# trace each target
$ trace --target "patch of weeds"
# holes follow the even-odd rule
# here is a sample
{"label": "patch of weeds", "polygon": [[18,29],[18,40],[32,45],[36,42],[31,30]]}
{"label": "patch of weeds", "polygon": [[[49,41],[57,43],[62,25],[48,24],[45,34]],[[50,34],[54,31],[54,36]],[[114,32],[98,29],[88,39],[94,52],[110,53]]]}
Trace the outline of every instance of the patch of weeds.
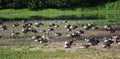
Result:
{"label": "patch of weeds", "polygon": [[49,44],[47,43],[43,43],[42,46],[49,46]]}
{"label": "patch of weeds", "polygon": [[16,45],[20,47],[25,46],[30,46],[30,43],[26,42],[21,42]]}
{"label": "patch of weeds", "polygon": [[30,46],[27,48],[35,48],[37,46]]}
{"label": "patch of weeds", "polygon": [[6,44],[1,42],[0,41],[0,46],[4,46]]}
{"label": "patch of weeds", "polygon": [[117,46],[114,48],[120,49],[120,45],[118,46]]}
{"label": "patch of weeds", "polygon": [[65,52],[65,50],[63,50],[57,49],[56,52]]}

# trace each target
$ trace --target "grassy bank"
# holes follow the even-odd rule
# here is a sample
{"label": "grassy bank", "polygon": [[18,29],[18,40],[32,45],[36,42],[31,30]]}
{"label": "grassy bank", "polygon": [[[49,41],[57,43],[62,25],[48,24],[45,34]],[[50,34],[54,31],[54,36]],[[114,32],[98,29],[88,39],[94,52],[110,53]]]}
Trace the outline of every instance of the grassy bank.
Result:
{"label": "grassy bank", "polygon": [[66,52],[63,50],[57,50],[53,52],[54,51],[50,52],[51,51],[47,52],[49,51],[39,50],[33,51],[27,50],[23,50],[17,51],[9,49],[1,50],[0,51],[0,57],[1,55],[0,59],[55,59],[53,58],[57,59],[55,58],[62,59],[119,59],[120,57],[119,56],[119,52],[118,54],[119,50],[117,53],[117,50],[116,52],[114,48],[113,50],[110,49],[107,51],[98,50],[94,49],[90,48],[92,49],[77,49],[76,52]]}
{"label": "grassy bank", "polygon": [[28,19],[34,18],[41,19],[84,19],[82,18],[94,19],[98,18],[102,19],[100,18],[105,19],[116,19],[120,18],[119,16],[120,12],[119,13],[120,7],[120,0],[115,2],[104,4],[106,5],[96,6],[98,7],[83,8],[66,9],[49,9],[51,8],[47,9],[36,10],[22,9],[16,9],[18,10],[10,9],[6,9],[0,10],[0,18],[13,19],[17,18]]}
{"label": "grassy bank", "polygon": [[77,19],[88,18],[94,18],[92,19],[97,18],[109,19],[112,18],[113,19],[114,17],[114,19],[118,17],[118,15],[119,11],[117,10],[113,10],[103,11],[105,10],[101,11],[93,10],[94,11],[89,10],[91,11],[81,11],[81,9],[71,10],[65,10],[51,9],[42,10],[36,11],[32,11],[28,9],[23,9],[17,10],[11,9],[7,9],[5,10],[0,10],[0,17],[3,18],[9,18],[7,19],[11,18],[9,19],[20,18],[24,18],[28,19],[34,17],[35,19],[35,16],[41,19],[41,18],[45,19],[44,18],[48,19],[46,18],[52,19],[57,18],[55,19],[59,18],[57,19],[61,18],[60,19],[63,17],[64,19],[65,17],[69,19],[69,18],[73,19],[71,18],[77,18],[75,19],[79,18]]}

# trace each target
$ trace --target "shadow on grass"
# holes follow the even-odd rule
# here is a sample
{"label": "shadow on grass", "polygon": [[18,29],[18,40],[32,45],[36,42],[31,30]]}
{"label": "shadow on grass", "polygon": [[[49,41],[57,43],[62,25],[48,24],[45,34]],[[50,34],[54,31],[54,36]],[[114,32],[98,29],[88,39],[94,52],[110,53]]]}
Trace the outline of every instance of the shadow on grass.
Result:
{"label": "shadow on grass", "polygon": [[11,18],[13,19],[9,18],[2,18],[1,16],[0,21],[15,21],[28,20],[82,20],[85,19],[83,20],[88,19],[86,20],[93,19],[93,20],[100,19],[104,19],[104,17],[100,17],[94,16],[96,17],[92,16],[84,16],[84,14],[82,18],[82,16],[80,17],[78,17],[74,15],[69,15],[71,16],[65,16],[53,17],[54,18],[49,17],[37,16],[32,16],[29,18]]}

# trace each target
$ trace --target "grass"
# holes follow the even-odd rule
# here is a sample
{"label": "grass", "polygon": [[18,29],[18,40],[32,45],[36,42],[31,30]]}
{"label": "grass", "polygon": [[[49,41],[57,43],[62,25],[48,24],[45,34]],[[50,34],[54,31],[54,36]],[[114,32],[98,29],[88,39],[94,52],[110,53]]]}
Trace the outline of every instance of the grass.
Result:
{"label": "grass", "polygon": [[4,46],[5,44],[1,42],[0,41],[0,46]]}
{"label": "grass", "polygon": [[7,59],[14,59],[12,58],[19,59],[34,59],[32,58],[37,59],[45,59],[53,57],[58,57],[59,56],[63,58],[66,56],[70,57],[68,56],[75,56],[72,54],[69,55],[69,53],[65,53],[64,51],[59,50],[55,52],[46,52],[41,50],[37,51],[33,51],[25,50],[20,51],[8,50],[10,49],[6,50],[0,51],[1,52],[0,55],[3,57],[0,57],[0,58]]}
{"label": "grass", "polygon": [[33,51],[25,49],[23,50],[15,51],[17,50],[8,49],[0,50],[0,57],[1,55],[0,59],[34,59],[32,58],[37,59],[119,59],[120,58],[119,55],[120,54],[119,51],[115,51],[115,49],[110,49],[107,51],[97,50],[93,48],[89,49],[78,49],[74,52],[66,52],[63,50],[49,51],[39,50],[35,50]]}
{"label": "grass", "polygon": [[[17,20],[15,18],[27,19],[31,19],[32,16],[35,20],[38,19],[83,19],[81,18],[88,20],[85,18],[92,19],[104,19],[102,20],[91,20],[75,23],[67,23],[69,24],[81,26],[86,24],[89,23],[93,23],[100,26],[109,25],[120,25],[120,16],[119,18],[120,12],[119,13],[120,8],[120,0],[119,1],[106,4],[105,5],[92,8],[78,8],[71,10],[73,9],[68,10],[52,9],[46,9],[35,11],[27,9],[17,9],[19,10],[10,9],[0,10],[0,18],[5,18],[6,20],[11,19]],[[119,50],[116,50],[116,48],[119,49],[120,47],[113,48],[109,49],[102,50],[98,49],[97,50],[93,48],[87,49],[77,49],[76,51],[72,52],[67,52],[64,50],[48,51],[40,50],[36,50],[32,51],[28,49],[33,46],[31,46],[31,43],[27,42],[21,42],[17,44],[16,45],[16,46],[21,47],[29,47],[27,48],[22,50],[18,50],[8,49],[4,49],[0,48],[0,59],[120,59],[120,54]],[[3,35],[2,34],[2,38],[6,39],[15,38],[28,38],[32,36],[34,34],[29,34],[25,35],[21,34],[16,36],[6,35],[7,34]],[[1,42],[0,45],[1,46],[5,46],[6,44]],[[41,45],[44,47],[49,45],[45,43],[45,44]],[[40,34],[35,34],[37,35],[42,34],[44,33],[38,33]],[[3,20],[5,19],[0,19]]]}
{"label": "grass", "polygon": [[41,35],[45,33],[39,33],[41,32],[37,33],[34,33],[36,34],[30,33],[22,34],[16,35],[4,34],[3,33],[2,38],[7,39],[14,38],[18,39],[16,38],[29,38],[33,36],[34,35]]}
{"label": "grass", "polygon": [[85,25],[89,23],[95,24],[99,26],[111,25],[115,26],[113,25],[120,25],[120,20],[114,19],[106,19],[108,20],[102,19],[104,20],[94,20],[83,22],[77,23],[78,27],[79,26]]}
{"label": "grass", "polygon": [[26,46],[30,46],[30,43],[28,42],[21,42],[15,45],[19,47]]}
{"label": "grass", "polygon": [[[90,23],[94,24],[98,26],[112,25],[114,26],[115,25],[120,25],[120,20],[114,19],[105,20],[107,19],[102,19],[100,20],[94,20],[82,21],[75,23],[77,22],[70,22],[64,23],[60,24],[62,23],[57,23],[57,25],[61,25],[61,27],[57,29],[54,29],[58,31],[56,31],[48,33],[50,34],[54,34],[55,32],[59,32],[59,29],[63,28],[64,26],[68,24],[75,25],[79,26],[80,27],[84,25],[88,25],[86,24]],[[33,36],[34,35],[41,35],[45,33],[45,32],[31,33],[32,32],[28,33],[25,34],[21,33],[22,34],[11,36],[13,35],[7,34],[3,34],[2,33],[1,38],[5,39],[16,38],[16,39],[21,38],[29,38]],[[45,23],[44,25],[39,28],[38,27],[38,32],[40,28],[41,30],[41,28],[45,30],[46,28],[46,31],[49,27],[48,28],[48,23]],[[9,25],[9,29],[12,30],[15,28]],[[60,33],[65,34],[69,32],[65,32],[63,31],[61,32],[60,30]],[[22,29],[20,27],[16,27],[16,29]]]}
{"label": "grass", "polygon": [[78,19],[85,18],[105,18],[106,19],[110,18],[114,19],[112,18],[117,18],[117,14],[120,12],[116,10],[104,11],[95,11],[97,10],[89,11],[85,12],[87,11],[81,11],[77,9],[78,10],[63,10],[53,9],[49,9],[37,11],[33,11],[26,9],[15,10],[13,9],[7,9],[5,10],[0,10],[0,17],[2,18],[6,18],[10,19],[19,18],[28,19],[33,17],[34,15],[36,19],[38,16],[38,19],[58,19],[56,18],[60,19],[64,18],[68,19],[66,18],[70,19],[74,18]]}
{"label": "grass", "polygon": [[101,5],[96,7],[84,8],[67,9],[49,9],[51,8],[47,9],[45,9],[34,11],[36,10],[22,9],[17,9],[19,10],[12,9],[8,9],[0,10],[0,18],[14,19],[16,18],[29,19],[33,18],[40,19],[77,19],[86,18],[90,19],[88,18],[94,18],[92,19],[97,18],[112,19],[116,19],[120,18],[118,14],[120,14],[119,9],[120,11],[120,0],[118,0],[118,1],[110,3],[104,4],[106,5]]}

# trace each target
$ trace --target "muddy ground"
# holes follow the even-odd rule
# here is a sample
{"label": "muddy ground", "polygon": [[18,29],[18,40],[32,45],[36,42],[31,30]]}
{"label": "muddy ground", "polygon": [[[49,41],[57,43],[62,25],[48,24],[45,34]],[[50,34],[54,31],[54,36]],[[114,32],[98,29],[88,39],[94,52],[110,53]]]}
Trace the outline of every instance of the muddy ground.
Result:
{"label": "muddy ground", "polygon": [[[27,38],[16,38],[18,39],[14,38],[10,38],[8,39],[4,38],[0,38],[0,48],[3,49],[9,48],[17,50],[26,49],[34,50],[38,50],[42,49],[51,51],[56,50],[63,49],[61,50],[71,51],[75,51],[75,50],[80,48],[81,43],[87,44],[86,42],[79,40],[74,41],[74,45],[73,43],[72,48],[68,49],[65,49],[64,46],[64,42],[67,38],[69,40],[70,39],[74,39],[72,38],[68,38],[66,36],[66,32],[69,33],[71,33],[77,30],[81,30],[85,31],[85,34],[81,34],[82,37],[91,37],[89,36],[94,37],[96,37],[96,39],[101,39],[102,41],[102,38],[106,36],[111,37],[114,35],[120,35],[120,25],[113,26],[113,28],[117,31],[114,33],[110,33],[106,31],[105,30],[103,27],[104,26],[97,26],[100,28],[96,30],[89,29],[91,30],[86,30],[82,28],[84,27],[80,26],[76,29],[70,32],[67,32],[65,28],[64,29],[64,25],[69,24],[73,24],[78,22],[74,21],[69,21],[69,22],[65,24],[61,22],[57,22],[58,26],[59,24],[60,26],[59,28],[55,28],[55,31],[51,32],[50,31],[50,35],[53,40],[54,41],[49,41],[51,42],[41,44],[37,42],[33,42],[35,41],[31,40],[31,37]],[[21,22],[17,22],[19,21],[15,22],[7,22],[3,23],[7,26],[8,26],[8,30],[2,31],[0,31],[0,36],[7,34],[9,34],[9,36],[12,32],[14,30],[21,33],[22,35],[21,31],[22,27],[20,26],[16,27],[12,27],[12,24],[17,23],[21,24]],[[36,29],[39,31],[44,29],[48,29],[48,26],[47,26],[49,23],[49,21],[41,21],[46,24],[45,25],[38,28]],[[59,32],[64,33],[60,38],[60,39],[55,38],[53,33],[56,33],[54,32]],[[102,48],[102,42],[97,46],[93,46],[89,48],[93,48],[98,49],[103,49],[104,51],[104,48]],[[117,47],[117,46],[116,44],[112,44],[113,47]],[[79,37],[78,39],[80,39]]]}

